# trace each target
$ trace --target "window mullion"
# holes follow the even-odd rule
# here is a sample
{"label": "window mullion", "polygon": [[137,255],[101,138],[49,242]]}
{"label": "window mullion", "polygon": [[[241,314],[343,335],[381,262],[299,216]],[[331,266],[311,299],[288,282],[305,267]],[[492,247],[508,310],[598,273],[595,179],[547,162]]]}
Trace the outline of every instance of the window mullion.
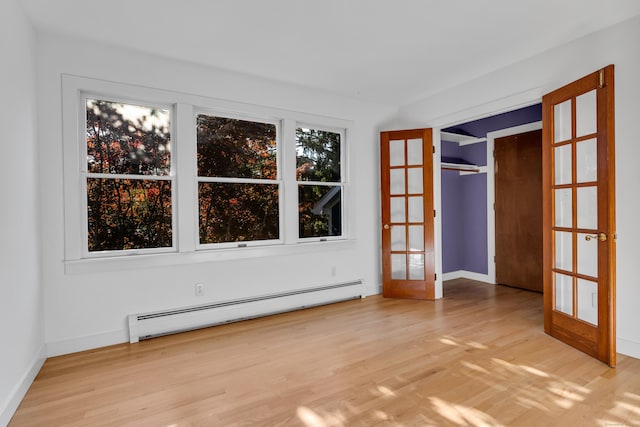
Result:
{"label": "window mullion", "polygon": [[159,181],[169,181],[173,179],[173,176],[151,175],[139,175],[123,174],[93,173],[89,173],[83,172],[87,178],[102,179],[108,179],[131,180]]}
{"label": "window mullion", "polygon": [[177,236],[178,252],[191,252],[195,251],[198,232],[198,210],[197,187],[196,130],[193,105],[178,103],[175,108],[175,135],[172,150],[175,160],[174,176],[176,176],[175,185],[177,191],[174,210],[177,220],[177,227],[174,231]]}
{"label": "window mullion", "polygon": [[342,232],[344,237],[349,238],[354,238],[355,222],[357,217],[356,213],[352,209],[356,205],[352,199],[352,194],[350,190],[351,156],[351,144],[355,139],[352,134],[346,134],[351,131],[344,129],[341,132],[341,179],[342,207],[343,227]]}
{"label": "window mullion", "polygon": [[298,236],[298,188],[296,180],[296,120],[292,119],[284,119],[282,122],[282,142],[280,171],[281,175],[281,190],[283,194],[281,198],[281,230],[283,230],[282,236],[285,244],[293,244],[297,242]]}
{"label": "window mullion", "polygon": [[226,183],[249,184],[275,184],[279,182],[279,179],[278,181],[271,179],[258,179],[246,178],[212,177],[198,176],[197,179],[199,182],[216,183]]}

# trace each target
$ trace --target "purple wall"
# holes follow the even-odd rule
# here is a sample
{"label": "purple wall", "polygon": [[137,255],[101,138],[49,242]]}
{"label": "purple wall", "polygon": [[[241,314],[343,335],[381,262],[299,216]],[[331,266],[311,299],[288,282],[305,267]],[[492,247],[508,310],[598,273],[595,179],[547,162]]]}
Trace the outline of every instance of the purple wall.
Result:
{"label": "purple wall", "polygon": [[443,241],[442,245],[443,267],[443,272],[450,272],[464,269],[464,256],[462,244],[464,235],[461,225],[463,223],[462,212],[462,185],[458,172],[454,171],[443,170],[441,179],[442,197],[442,229]]}
{"label": "purple wall", "polygon": [[478,137],[485,137],[487,133],[520,125],[534,122],[542,120],[542,104],[536,104],[530,106],[504,113],[457,125],[442,130],[443,131]]}
{"label": "purple wall", "polygon": [[480,166],[487,166],[486,142],[482,142],[473,144],[461,146],[460,149],[461,153],[461,157],[470,162]]}
{"label": "purple wall", "polygon": [[462,217],[464,235],[462,240],[463,250],[463,270],[483,274],[488,274],[487,253],[487,184],[486,173],[479,173],[477,174],[460,176],[462,182],[463,218]]}
{"label": "purple wall", "polygon": [[[486,202],[486,174],[480,174],[460,175],[458,171],[443,170],[441,178],[442,200],[443,272],[446,273],[460,270],[464,270],[483,274],[487,274],[487,225]],[[450,142],[442,141],[442,156],[458,157],[480,165],[486,165],[486,142],[463,146]]]}

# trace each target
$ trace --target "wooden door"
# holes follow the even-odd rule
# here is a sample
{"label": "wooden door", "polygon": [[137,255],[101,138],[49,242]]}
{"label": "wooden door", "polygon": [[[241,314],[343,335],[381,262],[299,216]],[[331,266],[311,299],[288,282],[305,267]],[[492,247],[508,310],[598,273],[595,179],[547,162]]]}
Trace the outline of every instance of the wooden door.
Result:
{"label": "wooden door", "polygon": [[547,333],[612,366],[616,364],[615,337],[615,211],[614,186],[614,67],[611,65],[543,96],[543,167],[544,323]]}
{"label": "wooden door", "polygon": [[494,145],[495,161],[495,225],[496,283],[539,292],[543,292],[542,271],[542,130],[536,130],[529,132],[495,139]]}
{"label": "wooden door", "polygon": [[433,198],[433,149],[431,129],[381,132],[381,196],[382,228],[382,270],[383,292],[384,297],[424,299],[435,299],[434,223]]}

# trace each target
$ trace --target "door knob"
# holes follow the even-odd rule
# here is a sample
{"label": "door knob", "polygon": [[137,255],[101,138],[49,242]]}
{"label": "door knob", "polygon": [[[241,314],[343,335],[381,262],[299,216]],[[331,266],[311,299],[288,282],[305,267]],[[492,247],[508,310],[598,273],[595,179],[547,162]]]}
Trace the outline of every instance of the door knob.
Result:
{"label": "door knob", "polygon": [[384,224],[383,228],[385,229],[385,230],[390,228],[389,224]]}
{"label": "door knob", "polygon": [[585,236],[585,240],[589,241],[593,239],[598,239],[599,241],[603,241],[603,242],[607,240],[607,235],[604,233],[598,233],[600,234],[592,235],[587,235]]}

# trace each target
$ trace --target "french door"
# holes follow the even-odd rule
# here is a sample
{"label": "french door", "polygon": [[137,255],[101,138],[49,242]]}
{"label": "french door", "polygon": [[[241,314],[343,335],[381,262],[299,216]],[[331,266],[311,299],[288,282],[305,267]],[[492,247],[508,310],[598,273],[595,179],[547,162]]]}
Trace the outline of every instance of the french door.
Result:
{"label": "french door", "polygon": [[614,159],[614,67],[611,65],[543,96],[543,235],[544,329],[548,334],[612,366],[616,364],[615,337],[615,238]]}
{"label": "french door", "polygon": [[435,299],[434,223],[433,202],[433,149],[431,129],[381,132],[381,192],[382,234],[382,269],[383,293],[384,297],[425,299]]}

